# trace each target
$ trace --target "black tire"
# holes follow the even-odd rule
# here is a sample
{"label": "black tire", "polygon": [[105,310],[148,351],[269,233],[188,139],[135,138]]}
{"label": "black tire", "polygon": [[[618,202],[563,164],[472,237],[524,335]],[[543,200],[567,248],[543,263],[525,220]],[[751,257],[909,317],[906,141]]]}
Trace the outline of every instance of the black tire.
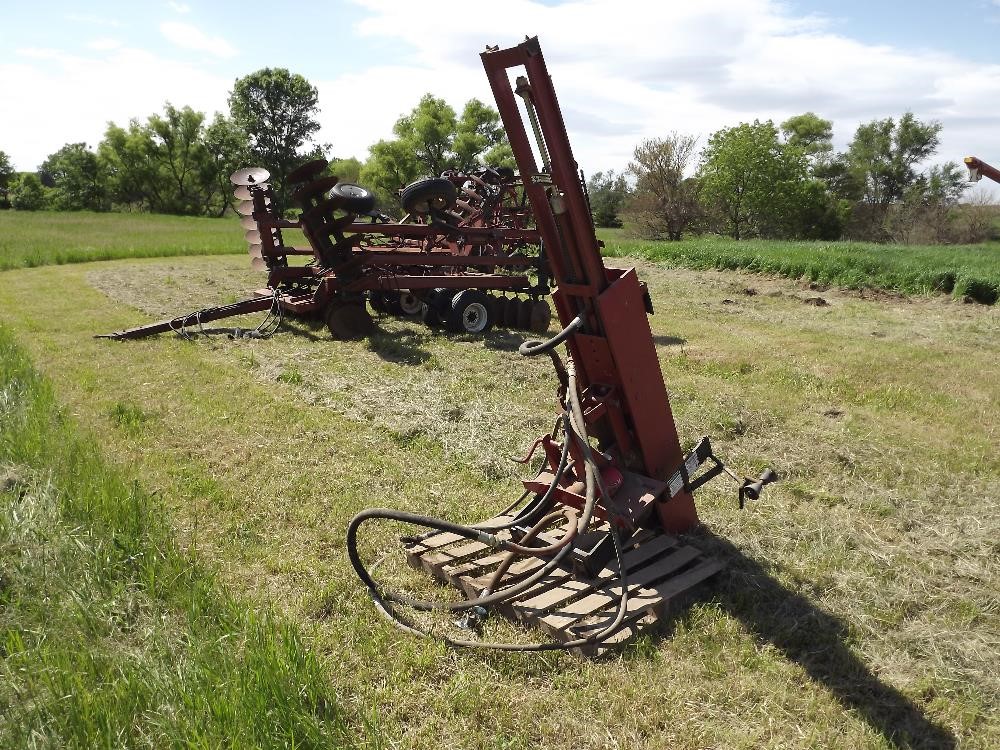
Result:
{"label": "black tire", "polygon": [[372,309],[378,312],[384,313],[389,312],[388,297],[386,293],[378,291],[369,291],[369,303]]}
{"label": "black tire", "polygon": [[489,296],[480,290],[469,289],[458,292],[452,300],[451,310],[447,320],[447,326],[450,331],[460,333],[483,334],[489,331],[495,321]]}
{"label": "black tire", "polygon": [[409,213],[422,215],[427,214],[434,210],[447,210],[453,207],[458,196],[458,190],[454,184],[446,178],[429,178],[414,182],[404,188],[400,194],[401,203],[405,211]]}
{"label": "black tire", "polygon": [[420,317],[422,322],[426,325],[431,327],[435,327],[441,325],[441,317],[433,304],[423,303],[421,309]]}
{"label": "black tire", "polygon": [[356,184],[344,182],[338,182],[330,191],[330,197],[338,198],[342,209],[354,214],[366,214],[374,209],[375,203],[375,195],[365,188]]}

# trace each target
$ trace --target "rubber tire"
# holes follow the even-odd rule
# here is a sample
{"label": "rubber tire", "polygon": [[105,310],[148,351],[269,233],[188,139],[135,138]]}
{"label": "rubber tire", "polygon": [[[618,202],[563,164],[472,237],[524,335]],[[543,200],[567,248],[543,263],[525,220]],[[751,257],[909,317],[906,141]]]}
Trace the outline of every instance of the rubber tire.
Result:
{"label": "rubber tire", "polygon": [[452,300],[450,313],[447,320],[447,326],[450,331],[458,333],[485,334],[491,329],[495,321],[489,296],[480,290],[469,289],[458,292]]}
{"label": "rubber tire", "polygon": [[401,314],[408,316],[415,316],[420,314],[422,309],[422,303],[419,297],[407,290],[402,290],[398,296],[398,306]]}
{"label": "rubber tire", "polygon": [[420,317],[422,322],[429,327],[435,327],[441,325],[441,319],[439,314],[433,304],[423,303],[421,307]]}
{"label": "rubber tire", "polygon": [[400,202],[406,212],[413,214],[423,215],[431,212],[431,210],[448,210],[454,207],[458,196],[458,189],[448,178],[429,178],[412,183],[404,188],[400,194]]}
{"label": "rubber tire", "polygon": [[329,196],[340,199],[340,205],[344,210],[357,215],[368,213],[374,209],[376,201],[374,194],[365,188],[354,183],[338,182],[330,191]]}
{"label": "rubber tire", "polygon": [[326,324],[334,340],[353,340],[363,338],[371,333],[374,329],[374,321],[363,303],[347,302],[332,302],[328,308],[325,315]]}

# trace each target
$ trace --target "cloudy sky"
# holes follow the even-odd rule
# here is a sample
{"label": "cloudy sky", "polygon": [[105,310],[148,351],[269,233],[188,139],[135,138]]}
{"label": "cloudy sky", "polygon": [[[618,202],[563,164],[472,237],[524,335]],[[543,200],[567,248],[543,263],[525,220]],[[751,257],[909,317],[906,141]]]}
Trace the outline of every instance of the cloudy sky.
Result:
{"label": "cloudy sky", "polygon": [[579,162],[586,172],[624,167],[636,142],[676,130],[705,138],[716,129],[759,118],[779,121],[809,109],[834,122],[836,146],[846,146],[859,122],[909,111],[944,124],[939,160],[959,161],[969,153],[1000,164],[1000,115],[993,104],[1000,99],[1000,0],[514,0],[457,2],[374,0],[281,3],[180,0],[168,2],[0,2],[0,146],[20,170],[30,170],[66,142],[98,143],[109,120],[120,124],[159,111],[165,101],[209,112],[226,109],[226,96],[236,78],[259,68],[281,66],[302,74],[319,88],[322,128],[319,140],[333,144],[335,155],[365,157],[369,143],[389,135],[393,121],[429,91],[458,107],[471,97],[492,101],[478,55],[487,44],[513,45],[528,35],[539,35]]}

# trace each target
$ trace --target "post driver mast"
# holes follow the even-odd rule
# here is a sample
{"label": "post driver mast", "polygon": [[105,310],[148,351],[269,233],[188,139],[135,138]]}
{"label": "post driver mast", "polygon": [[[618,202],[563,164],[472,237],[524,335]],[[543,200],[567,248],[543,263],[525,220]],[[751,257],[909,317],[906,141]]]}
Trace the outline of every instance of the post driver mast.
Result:
{"label": "post driver mast", "polygon": [[[686,459],[682,452],[647,315],[652,312],[650,299],[634,268],[607,268],[601,256],[582,176],[573,155],[560,109],[537,37],[508,49],[488,48],[481,57],[528,198],[554,286],[553,301],[562,330],[547,342],[527,341],[519,349],[523,356],[550,355],[559,380],[560,427],[537,439],[525,462],[540,445],[546,460],[537,476],[524,482],[527,505],[472,527],[390,509],[369,509],[355,516],[348,528],[347,547],[353,564],[380,612],[409,633],[428,634],[403,616],[397,606],[466,613],[461,624],[474,627],[490,607],[538,625],[559,640],[541,644],[494,644],[443,637],[448,643],[518,650],[583,647],[604,643],[673,596],[722,568],[671,536],[691,529],[699,522],[692,491],[723,471],[740,483],[739,500],[756,499],[765,484],[777,479],[769,469],[756,480],[740,480],[713,455],[709,439],[703,437]],[[464,589],[470,599],[445,605],[384,591],[364,568],[357,550],[358,528],[372,519],[392,519],[431,528],[424,536],[405,538],[409,561]],[[564,363],[554,350],[564,343],[569,356]],[[546,528],[565,520],[563,528],[546,532]]]}

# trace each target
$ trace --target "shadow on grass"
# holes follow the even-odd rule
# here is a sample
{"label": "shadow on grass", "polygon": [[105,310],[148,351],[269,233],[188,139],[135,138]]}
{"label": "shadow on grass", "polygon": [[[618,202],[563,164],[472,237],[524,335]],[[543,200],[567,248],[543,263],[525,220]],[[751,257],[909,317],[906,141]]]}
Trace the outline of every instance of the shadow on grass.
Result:
{"label": "shadow on grass", "polygon": [[431,338],[431,332],[408,328],[397,331],[387,331],[376,324],[376,332],[367,337],[367,348],[385,361],[401,364],[412,365],[418,365],[430,360],[431,353],[421,346]]}
{"label": "shadow on grass", "polygon": [[[727,567],[714,580],[714,599],[723,609],[741,622],[756,638],[769,643],[802,667],[812,680],[821,685],[837,698],[844,707],[864,720],[894,747],[920,749],[955,748],[958,740],[947,729],[929,720],[917,705],[897,689],[881,681],[848,646],[849,630],[843,621],[823,610],[803,596],[787,588],[768,573],[760,563],[747,557],[729,541],[707,532],[696,535],[691,541],[707,553],[715,555],[727,563]],[[685,607],[681,607],[674,617],[682,617]],[[672,624],[666,623],[668,634]]]}
{"label": "shadow on grass", "polygon": [[658,345],[664,346],[677,345],[682,345],[686,343],[688,339],[673,336],[660,334],[660,335],[653,335],[654,342]]}

